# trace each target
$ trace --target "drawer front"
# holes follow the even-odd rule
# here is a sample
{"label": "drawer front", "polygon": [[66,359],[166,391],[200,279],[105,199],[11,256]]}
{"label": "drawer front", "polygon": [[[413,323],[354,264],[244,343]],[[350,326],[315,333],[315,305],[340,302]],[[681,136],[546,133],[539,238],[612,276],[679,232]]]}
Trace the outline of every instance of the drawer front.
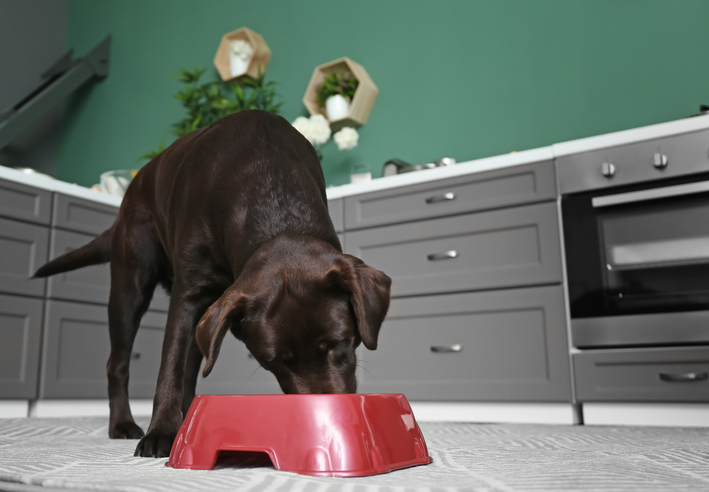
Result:
{"label": "drawer front", "polygon": [[51,192],[46,190],[40,189],[6,180],[0,180],[0,216],[17,219],[47,225],[50,223],[51,215]]}
{"label": "drawer front", "polygon": [[[587,190],[607,188],[644,181],[651,181],[705,172],[709,171],[709,131],[702,131],[682,135],[678,135],[572,155],[557,158],[557,168],[560,192],[564,194]],[[664,154],[668,161],[666,168],[658,169],[654,167],[654,153]],[[615,175],[610,178],[604,177],[601,173],[602,163],[612,163],[615,167]]]}
{"label": "drawer front", "polygon": [[33,399],[37,397],[42,319],[44,302],[42,300],[0,295],[0,399]]}
{"label": "drawer front", "polygon": [[207,378],[199,377],[197,387],[197,394],[278,394],[282,393],[274,375],[261,367],[252,357],[244,344],[229,333],[225,338],[218,358],[213,370]]}
{"label": "drawer front", "polygon": [[556,195],[556,182],[553,163],[549,162],[518,166],[473,174],[416,185],[353,196],[345,198],[345,230],[349,230],[490,209],[554,199]]}
{"label": "drawer front", "polygon": [[49,245],[49,227],[0,218],[0,292],[5,293],[27,295],[40,297],[44,296],[46,282],[44,278],[31,279],[31,276],[47,261]]}
{"label": "drawer front", "polygon": [[[57,301],[47,301],[43,349],[43,358],[40,391],[40,398],[107,398],[106,366],[110,352],[107,307]],[[154,394],[160,362],[162,342],[167,315],[163,313],[147,312],[143,318],[134,344],[130,369],[129,395],[133,398],[151,398]]]}
{"label": "drawer front", "polygon": [[365,262],[387,273],[392,279],[392,296],[398,296],[519,286],[561,282],[561,267],[559,233],[556,202],[547,203],[380,228],[344,233],[347,252],[360,258]]}
{"label": "drawer front", "polygon": [[[108,304],[110,289],[110,264],[94,265],[55,275],[48,278],[47,297],[54,299],[73,300],[101,304]],[[51,244],[50,259],[54,259],[62,255],[86,245],[93,240],[95,236],[53,229],[51,235]]]}
{"label": "drawer front", "polygon": [[[111,283],[110,276],[110,264],[94,265],[55,275],[48,278],[47,291],[47,298],[103,304],[107,304],[109,300]],[[52,229],[50,259],[53,259],[88,244],[95,236],[61,230]],[[168,310],[170,297],[161,286],[156,286],[149,310],[166,312]]]}
{"label": "drawer front", "polygon": [[569,362],[562,287],[549,287],[393,300],[389,313],[381,329],[378,348],[372,352],[360,347],[359,364],[362,368],[358,376],[360,392],[400,392],[415,400],[506,401],[571,401]]}
{"label": "drawer front", "polygon": [[119,208],[108,205],[81,199],[76,197],[55,193],[54,198],[53,217],[52,224],[56,227],[72,231],[82,232],[96,235],[100,234],[113,225],[118,213]]}
{"label": "drawer front", "polygon": [[344,199],[336,199],[328,201],[328,207],[330,216],[334,227],[336,232],[342,232],[344,229],[344,220],[343,216],[344,212]]}
{"label": "drawer front", "polygon": [[709,402],[709,348],[692,347],[688,348],[658,349],[622,349],[591,351],[573,354],[574,372],[577,401],[618,402]]}

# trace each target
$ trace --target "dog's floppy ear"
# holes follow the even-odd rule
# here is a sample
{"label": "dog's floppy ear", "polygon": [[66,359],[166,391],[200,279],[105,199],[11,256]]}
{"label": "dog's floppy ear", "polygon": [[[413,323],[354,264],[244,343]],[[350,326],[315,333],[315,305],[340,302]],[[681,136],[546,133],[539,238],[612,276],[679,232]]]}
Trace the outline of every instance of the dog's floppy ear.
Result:
{"label": "dog's floppy ear", "polygon": [[386,274],[366,264],[356,257],[344,253],[336,262],[337,266],[329,271],[327,276],[349,294],[357,323],[357,327],[361,338],[366,348],[373,350],[377,349],[378,336],[381,326],[389,307],[391,279]]}
{"label": "dog's floppy ear", "polygon": [[240,321],[244,315],[247,302],[247,298],[235,282],[224,293],[204,314],[197,325],[195,334],[197,345],[207,360],[203,370],[203,378],[209,375],[219,354],[220,348],[227,331]]}

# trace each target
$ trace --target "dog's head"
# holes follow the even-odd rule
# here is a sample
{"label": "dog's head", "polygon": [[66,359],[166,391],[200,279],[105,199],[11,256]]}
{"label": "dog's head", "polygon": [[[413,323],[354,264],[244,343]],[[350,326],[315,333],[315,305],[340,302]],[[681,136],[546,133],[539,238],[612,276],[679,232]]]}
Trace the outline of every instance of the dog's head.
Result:
{"label": "dog's head", "polygon": [[356,389],[356,348],[361,342],[370,350],[376,349],[379,331],[389,306],[391,278],[350,255],[343,254],[324,242],[306,239],[291,239],[264,246],[249,260],[240,276],[208,310],[197,325],[196,336],[198,346],[206,358],[203,375],[207,376],[213,368],[226,332],[230,330],[236,337],[244,342],[261,366],[274,373],[284,393],[354,393]]}

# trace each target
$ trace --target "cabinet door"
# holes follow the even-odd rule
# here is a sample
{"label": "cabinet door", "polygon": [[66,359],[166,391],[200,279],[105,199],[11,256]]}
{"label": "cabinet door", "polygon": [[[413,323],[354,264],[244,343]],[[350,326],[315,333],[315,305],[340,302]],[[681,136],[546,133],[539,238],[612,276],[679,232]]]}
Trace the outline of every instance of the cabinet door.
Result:
{"label": "cabinet door", "polygon": [[33,399],[37,397],[37,389],[41,335],[41,326],[44,302],[40,299],[33,299],[11,296],[0,295],[0,399]]}
{"label": "cabinet door", "polygon": [[328,207],[330,216],[334,227],[336,232],[341,232],[344,230],[343,207],[344,200],[341,199],[328,200]]}
{"label": "cabinet door", "polygon": [[[107,386],[106,366],[110,352],[107,307],[59,301],[47,301],[44,338],[40,398],[107,398]],[[149,312],[143,317],[131,355],[129,393],[132,398],[153,398],[160,363],[162,342],[167,315],[163,313]]]}
{"label": "cabinet door", "polygon": [[392,296],[399,296],[489,289],[561,282],[560,238],[556,203],[550,202],[535,205],[485,212],[352,232],[347,231],[345,239],[347,252],[362,259],[365,263],[380,269],[392,278]]}
{"label": "cabinet door", "polygon": [[49,241],[49,231],[48,227],[0,218],[0,292],[11,294],[19,294],[40,297],[44,296],[46,282],[45,278],[30,278],[47,260]]}
{"label": "cabinet door", "polygon": [[[110,274],[110,264],[94,265],[55,275],[48,278],[47,291],[47,298],[103,304],[107,304],[109,300],[111,283]],[[88,244],[95,236],[79,233],[52,229],[50,259],[53,259]],[[156,286],[149,310],[167,312],[169,305],[169,296],[161,286]]]}
{"label": "cabinet door", "polygon": [[[47,297],[54,299],[73,300],[107,305],[109,299],[110,289],[110,267],[108,263],[101,265],[94,265],[55,275],[48,278]],[[69,252],[80,248],[92,241],[96,236],[61,230],[53,229],[51,235],[51,244],[50,259],[54,259]]]}
{"label": "cabinet door", "polygon": [[485,172],[473,173],[457,177],[346,197],[344,205],[344,223],[346,231],[376,226],[399,223],[449,215],[506,207],[554,199],[556,195],[556,180],[553,163],[549,161],[520,166],[516,166]]}
{"label": "cabinet door", "polygon": [[212,372],[207,378],[199,377],[197,388],[198,394],[278,394],[282,393],[274,375],[262,368],[250,354],[245,345],[230,334],[226,335],[218,358]]}
{"label": "cabinet door", "polygon": [[47,225],[50,223],[51,206],[51,192],[49,191],[5,180],[0,180],[0,216],[6,217]]}
{"label": "cabinet door", "polygon": [[81,232],[96,235],[100,234],[112,226],[117,216],[119,208],[114,206],[95,202],[59,193],[54,193],[53,218],[52,225],[66,230]]}
{"label": "cabinet door", "polygon": [[394,299],[380,332],[378,349],[372,352],[360,347],[359,391],[364,393],[399,392],[414,400],[571,402],[569,360],[562,287],[555,286],[466,294]]}
{"label": "cabinet door", "polygon": [[580,401],[613,402],[709,402],[709,347],[677,347],[675,348],[651,348],[617,349],[587,351],[573,355],[576,398]]}

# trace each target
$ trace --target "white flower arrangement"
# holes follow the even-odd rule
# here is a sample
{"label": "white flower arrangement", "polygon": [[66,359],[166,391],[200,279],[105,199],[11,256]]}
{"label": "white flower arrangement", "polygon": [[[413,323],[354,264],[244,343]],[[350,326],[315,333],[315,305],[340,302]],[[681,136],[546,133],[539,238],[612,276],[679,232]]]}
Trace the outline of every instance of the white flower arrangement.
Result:
{"label": "white flower arrangement", "polygon": [[248,60],[252,56],[253,52],[253,48],[247,41],[239,39],[233,39],[230,44],[232,52],[237,55],[244,60]]}
{"label": "white flower arrangement", "polygon": [[[301,116],[295,119],[292,124],[294,128],[304,135],[307,140],[313,145],[320,156],[320,147],[327,143],[332,135],[327,119],[322,114],[316,114],[309,118]],[[358,133],[353,127],[344,127],[338,132],[334,134],[333,138],[339,150],[349,150],[357,146],[359,137]]]}
{"label": "white flower arrangement", "polygon": [[357,146],[359,137],[358,132],[354,128],[350,127],[344,127],[332,137],[340,150],[348,150],[352,149]]}

